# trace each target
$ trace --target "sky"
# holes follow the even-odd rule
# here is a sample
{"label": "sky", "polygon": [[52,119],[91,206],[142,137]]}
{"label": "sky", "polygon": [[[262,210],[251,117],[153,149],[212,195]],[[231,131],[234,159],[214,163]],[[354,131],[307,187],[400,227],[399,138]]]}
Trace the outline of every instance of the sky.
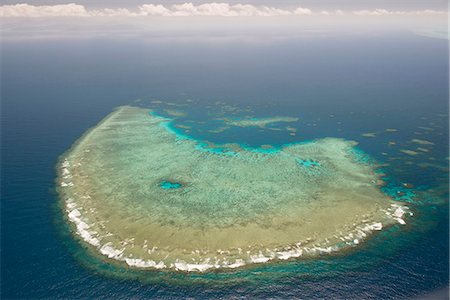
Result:
{"label": "sky", "polygon": [[[289,0],[248,0],[244,1],[238,0],[228,0],[227,3],[232,4],[245,4],[284,7],[306,6],[315,9],[373,9],[380,8],[400,10],[432,9],[441,10],[447,10],[448,5],[448,1],[444,0],[342,0],[338,1],[334,0],[305,0],[301,1]],[[89,0],[31,0],[27,1],[3,0],[2,5],[9,5],[21,3],[27,3],[33,5],[48,5],[76,3],[86,7],[97,8],[109,7],[113,8],[122,7],[133,7],[149,3],[166,5],[179,4],[186,2],[181,0],[161,0],[157,2],[146,0],[111,0],[107,1]],[[193,0],[187,2],[190,2],[196,5],[202,4],[209,1]],[[219,0],[214,2],[223,2]]]}
{"label": "sky", "polygon": [[27,3],[10,3],[4,1],[0,8],[0,15],[7,17],[43,17],[66,16],[89,16],[93,17],[106,16],[187,16],[238,16],[242,17],[259,16],[319,15],[341,14],[360,15],[374,15],[378,16],[387,15],[426,15],[447,14],[447,8],[443,1],[431,0],[426,2],[417,0],[401,1],[369,1],[365,0],[355,1],[300,1],[284,1],[274,2],[249,0],[245,2],[239,2],[232,0],[225,2],[201,2],[197,1],[185,2],[164,1],[159,3],[136,1],[120,2],[108,1],[108,3],[98,2],[88,2],[81,0],[76,3],[70,2],[55,2],[51,1],[34,1]]}
{"label": "sky", "polygon": [[326,0],[282,1],[256,0],[217,2],[194,1],[188,2],[171,0],[156,2],[150,0],[110,1],[94,1],[80,0],[76,1],[55,0],[19,2],[8,0],[3,0],[0,9],[2,38],[7,39],[75,36],[84,37],[109,34],[139,36],[150,33],[177,32],[181,35],[198,34],[243,34],[259,34],[288,35],[314,31],[329,32],[369,32],[406,30],[431,37],[448,38],[448,1],[434,0],[346,0],[338,1]]}

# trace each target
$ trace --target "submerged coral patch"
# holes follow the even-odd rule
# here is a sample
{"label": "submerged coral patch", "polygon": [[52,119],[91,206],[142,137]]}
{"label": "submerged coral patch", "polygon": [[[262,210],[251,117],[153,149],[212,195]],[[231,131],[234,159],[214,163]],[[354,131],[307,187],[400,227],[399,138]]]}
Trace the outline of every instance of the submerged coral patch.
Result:
{"label": "submerged coral patch", "polygon": [[381,175],[376,173],[369,157],[360,150],[355,148],[356,142],[333,138],[328,138],[278,147],[250,148],[243,145],[230,144],[219,146],[183,135],[170,126],[170,119],[160,117],[143,108],[120,107],[84,135],[65,155],[59,166],[59,192],[64,204],[68,220],[73,224],[76,234],[93,249],[112,262],[119,261],[131,267],[203,272],[207,270],[221,268],[235,268],[251,264],[323,254],[360,244],[370,233],[381,230],[392,223],[403,224],[407,208],[381,191],[377,183]]}
{"label": "submerged coral patch", "polygon": [[182,185],[181,183],[169,181],[164,180],[159,183],[160,187],[164,189],[178,189],[182,187]]}
{"label": "submerged coral patch", "polygon": [[303,166],[308,167],[317,167],[321,166],[320,162],[309,159],[297,159],[297,162]]}

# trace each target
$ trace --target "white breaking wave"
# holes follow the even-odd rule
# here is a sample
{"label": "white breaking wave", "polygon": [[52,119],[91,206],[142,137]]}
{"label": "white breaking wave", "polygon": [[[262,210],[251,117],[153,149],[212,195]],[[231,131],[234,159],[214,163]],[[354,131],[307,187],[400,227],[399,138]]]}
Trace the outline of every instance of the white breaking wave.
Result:
{"label": "white breaking wave", "polygon": [[85,222],[81,219],[81,214],[79,210],[77,209],[75,204],[72,199],[70,199],[70,198],[66,200],[66,205],[68,213],[68,217],[70,221],[76,225],[77,230],[77,234],[81,236],[85,241],[92,245],[96,247],[100,247],[100,240],[93,236],[93,233],[88,230],[90,226]]}

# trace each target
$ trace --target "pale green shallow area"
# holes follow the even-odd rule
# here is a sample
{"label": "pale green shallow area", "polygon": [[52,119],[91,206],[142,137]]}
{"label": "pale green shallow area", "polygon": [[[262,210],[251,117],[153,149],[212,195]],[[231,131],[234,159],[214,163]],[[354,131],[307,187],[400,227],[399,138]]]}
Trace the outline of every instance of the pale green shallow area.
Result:
{"label": "pale green shallow area", "polygon": [[237,145],[231,145],[234,153],[221,154],[198,147],[197,141],[178,136],[168,129],[168,119],[149,114],[149,110],[135,107],[120,107],[82,137],[65,155],[60,167],[60,191],[68,218],[76,228],[75,232],[97,252],[133,267],[164,268],[188,271],[202,271],[218,268],[233,268],[251,264],[325,253],[357,245],[372,232],[395,222],[405,223],[402,218],[408,207],[396,204],[376,186],[378,178],[371,165],[358,162],[352,151],[354,142],[331,138],[285,146],[279,152],[267,153],[242,149]]}
{"label": "pale green shallow area", "polygon": [[247,127],[265,127],[265,126],[273,123],[292,122],[296,122],[300,119],[296,118],[290,117],[273,117],[271,118],[257,118],[235,119],[225,119],[225,123],[232,126]]}

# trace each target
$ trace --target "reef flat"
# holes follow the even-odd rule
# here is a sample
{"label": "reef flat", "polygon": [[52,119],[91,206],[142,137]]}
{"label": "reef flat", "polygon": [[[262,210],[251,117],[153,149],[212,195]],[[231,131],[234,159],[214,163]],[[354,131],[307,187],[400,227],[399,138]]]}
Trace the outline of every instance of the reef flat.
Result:
{"label": "reef flat", "polygon": [[253,118],[231,119],[225,119],[225,123],[230,126],[247,127],[259,127],[263,128],[270,124],[277,123],[292,122],[296,122],[300,119],[299,118],[289,117],[274,117],[270,118]]}
{"label": "reef flat", "polygon": [[95,251],[110,259],[133,267],[167,269],[186,271],[202,271],[221,268],[235,268],[250,264],[328,253],[357,245],[371,233],[397,222],[404,225],[404,214],[408,212],[408,208],[384,194],[377,184],[379,177],[371,164],[361,160],[361,153],[355,150],[355,142],[332,138],[328,138],[302,143],[285,145],[276,151],[251,150],[231,145],[227,151],[219,151],[189,137],[178,135],[169,128],[171,120],[152,114],[146,109],[126,106],[117,109],[77,141],[60,161],[58,178],[59,192],[69,221],[73,224],[75,233]]}

